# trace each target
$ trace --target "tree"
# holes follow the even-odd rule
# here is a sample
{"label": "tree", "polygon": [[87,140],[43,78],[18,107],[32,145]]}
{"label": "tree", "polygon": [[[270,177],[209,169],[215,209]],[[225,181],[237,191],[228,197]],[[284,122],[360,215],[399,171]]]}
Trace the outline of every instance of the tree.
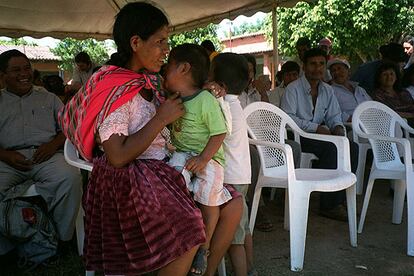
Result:
{"label": "tree", "polygon": [[207,39],[212,41],[216,48],[216,50],[221,50],[222,46],[220,41],[217,36],[217,30],[218,26],[214,24],[210,24],[203,28],[197,28],[191,31],[184,32],[176,34],[170,36],[170,45],[172,48],[176,46],[180,45],[184,43],[188,43],[201,44],[201,42]]}
{"label": "tree", "polygon": [[[289,56],[295,55],[295,43],[299,37],[307,36],[315,46],[322,37],[329,37],[333,43],[333,51],[335,55],[343,55],[355,61],[364,62],[378,57],[378,47],[391,41],[398,42],[405,34],[414,32],[414,24],[412,20],[414,13],[414,0],[401,0],[397,1],[389,0],[321,0],[313,4],[300,2],[293,8],[277,8],[280,53]],[[266,18],[266,31],[268,39],[271,40],[271,18],[269,14]]]}
{"label": "tree", "polygon": [[74,58],[79,52],[84,51],[88,53],[91,58],[92,62],[98,64],[102,64],[106,62],[109,58],[105,44],[94,39],[78,40],[71,38],[65,38],[59,42],[55,48],[51,48],[50,51],[61,58],[60,69],[68,71],[72,71],[74,64]]}
{"label": "tree", "polygon": [[22,38],[14,38],[10,40],[0,40],[0,45],[15,46],[21,45],[30,46],[37,46],[37,44],[33,42],[29,42]]}
{"label": "tree", "polygon": [[[244,23],[237,27],[237,26],[233,28],[232,35],[235,36],[246,34],[254,33],[262,31],[265,31],[264,25],[265,23],[265,19],[258,19],[256,22],[252,23]],[[229,33],[226,33],[227,37],[229,37]]]}

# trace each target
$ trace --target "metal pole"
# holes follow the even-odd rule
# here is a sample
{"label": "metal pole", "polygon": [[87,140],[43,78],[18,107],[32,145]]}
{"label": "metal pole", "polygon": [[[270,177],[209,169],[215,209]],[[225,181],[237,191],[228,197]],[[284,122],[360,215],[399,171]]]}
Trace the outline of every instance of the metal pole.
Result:
{"label": "metal pole", "polygon": [[277,19],[277,15],[276,11],[277,5],[276,1],[275,1],[272,8],[272,28],[273,48],[273,59],[272,84],[272,88],[275,88],[276,84],[276,74],[278,70],[279,61],[278,44],[278,34]]}

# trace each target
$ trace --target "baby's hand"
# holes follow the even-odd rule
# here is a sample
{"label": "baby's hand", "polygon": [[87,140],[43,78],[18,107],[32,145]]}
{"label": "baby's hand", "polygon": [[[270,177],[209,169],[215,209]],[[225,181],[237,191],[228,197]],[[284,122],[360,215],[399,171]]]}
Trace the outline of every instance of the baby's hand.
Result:
{"label": "baby's hand", "polygon": [[188,159],[185,166],[186,169],[194,173],[198,173],[202,171],[206,166],[209,160],[207,160],[201,156],[199,155],[200,156],[195,156]]}

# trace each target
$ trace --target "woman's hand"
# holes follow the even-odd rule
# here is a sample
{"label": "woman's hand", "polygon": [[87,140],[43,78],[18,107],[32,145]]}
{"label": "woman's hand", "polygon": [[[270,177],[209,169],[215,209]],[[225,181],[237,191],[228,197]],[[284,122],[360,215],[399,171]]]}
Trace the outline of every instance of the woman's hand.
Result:
{"label": "woman's hand", "polygon": [[160,106],[157,111],[156,117],[163,122],[164,125],[167,125],[173,122],[185,114],[185,109],[181,99],[179,97],[179,93],[175,93],[170,97],[162,104]]}

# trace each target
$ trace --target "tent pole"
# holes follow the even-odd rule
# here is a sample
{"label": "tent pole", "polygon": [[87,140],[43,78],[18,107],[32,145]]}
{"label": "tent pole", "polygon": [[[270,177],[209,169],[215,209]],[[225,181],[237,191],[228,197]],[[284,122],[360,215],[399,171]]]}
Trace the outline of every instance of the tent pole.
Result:
{"label": "tent pole", "polygon": [[273,58],[272,79],[272,88],[275,88],[276,84],[276,74],[278,70],[279,61],[278,44],[278,33],[277,20],[277,16],[276,11],[277,5],[276,1],[275,1],[272,8],[272,26],[273,54]]}

